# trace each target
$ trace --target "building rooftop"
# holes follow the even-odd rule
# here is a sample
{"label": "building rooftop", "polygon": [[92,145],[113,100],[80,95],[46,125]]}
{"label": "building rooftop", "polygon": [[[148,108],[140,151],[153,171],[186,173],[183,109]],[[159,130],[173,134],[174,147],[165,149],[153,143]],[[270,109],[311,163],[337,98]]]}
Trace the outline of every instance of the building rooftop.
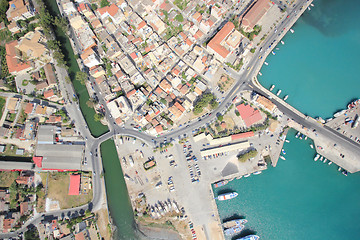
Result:
{"label": "building rooftop", "polygon": [[249,9],[244,15],[242,19],[240,17],[241,25],[245,31],[251,31],[253,28],[267,12],[271,6],[270,1],[268,0],[258,0],[253,4],[251,5]]}
{"label": "building rooftop", "polygon": [[79,174],[72,174],[70,175],[70,179],[69,190],[68,195],[79,195],[80,187],[80,183],[81,175]]}
{"label": "building rooftop", "polygon": [[255,110],[254,108],[249,105],[245,105],[244,103],[237,106],[236,107],[238,111],[246,126],[249,127],[255,123],[260,122],[258,121],[262,120],[262,117],[259,110]]}
{"label": "building rooftop", "polygon": [[11,73],[15,73],[15,74],[24,70],[31,68],[29,62],[23,62],[17,57],[17,53],[15,47],[16,46],[18,45],[18,41],[15,40],[11,42],[5,44],[6,52],[6,60],[8,67],[9,72]]}
{"label": "building rooftop", "polygon": [[224,26],[215,36],[209,43],[208,46],[210,48],[219,54],[221,57],[226,58],[230,52],[225,47],[221,45],[221,42],[233,31],[235,27],[233,23],[229,22],[227,22]]}

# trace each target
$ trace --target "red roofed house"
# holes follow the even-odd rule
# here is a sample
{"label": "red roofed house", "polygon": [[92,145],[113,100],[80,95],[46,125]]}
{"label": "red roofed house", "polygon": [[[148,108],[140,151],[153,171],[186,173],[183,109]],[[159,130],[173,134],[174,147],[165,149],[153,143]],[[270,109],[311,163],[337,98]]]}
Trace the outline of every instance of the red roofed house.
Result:
{"label": "red roofed house", "polygon": [[211,54],[212,53],[220,60],[224,61],[227,56],[228,56],[230,52],[226,47],[225,49],[224,43],[226,39],[235,29],[235,27],[233,23],[229,22],[227,22],[224,26],[213,38],[209,43],[207,47],[207,48]]}
{"label": "red roofed house", "polygon": [[46,91],[45,90],[44,94],[43,94],[46,99],[50,99],[55,95],[53,89],[50,89]]}
{"label": "red roofed house", "polygon": [[81,175],[79,174],[71,174],[70,177],[69,191],[68,195],[79,195],[80,187],[80,181]]}
{"label": "red roofed house", "polygon": [[3,233],[5,233],[9,232],[9,229],[10,231],[13,226],[14,220],[13,218],[9,219],[11,218],[7,219],[4,219],[3,222]]}
{"label": "red roofed house", "polygon": [[33,103],[27,103],[25,108],[24,111],[26,114],[29,114],[33,111],[34,105]]}
{"label": "red roofed house", "polygon": [[239,139],[245,138],[252,137],[254,136],[254,132],[253,131],[249,131],[249,132],[242,133],[231,135],[231,140],[233,141]]}
{"label": "red roofed house", "polygon": [[109,16],[115,24],[120,24],[124,17],[123,13],[121,11],[117,6],[118,5],[113,4],[112,5],[97,9],[97,11],[101,17],[102,20],[107,19]]}
{"label": "red roofed house", "polygon": [[242,17],[240,17],[239,21],[241,25],[245,32],[251,32],[255,26],[267,12],[270,8],[271,4],[269,0],[258,0],[253,4],[252,4]]}
{"label": "red roofed house", "polygon": [[254,124],[257,123],[262,120],[262,117],[259,110],[255,110],[254,108],[249,105],[245,105],[244,103],[242,104],[241,104],[236,107],[238,111],[246,126],[247,127],[249,127]]}
{"label": "red roofed house", "polygon": [[6,60],[8,67],[9,72],[13,74],[21,73],[25,72],[31,68],[29,62],[24,62],[19,59],[17,54],[18,50],[14,47],[18,45],[18,41],[15,40],[15,41],[10,42],[5,44],[6,52]]}

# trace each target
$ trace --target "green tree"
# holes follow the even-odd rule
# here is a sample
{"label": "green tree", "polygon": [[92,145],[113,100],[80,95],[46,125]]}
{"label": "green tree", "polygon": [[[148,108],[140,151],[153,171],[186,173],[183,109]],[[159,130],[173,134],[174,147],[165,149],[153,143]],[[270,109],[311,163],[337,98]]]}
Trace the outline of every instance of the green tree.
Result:
{"label": "green tree", "polygon": [[92,3],[91,6],[92,10],[94,10],[94,11],[98,9],[98,5],[96,3]]}
{"label": "green tree", "polygon": [[223,115],[218,115],[217,118],[220,122],[223,121]]}
{"label": "green tree", "polygon": [[59,28],[66,34],[68,29],[68,23],[65,18],[59,17],[55,17],[54,24],[56,26]]}
{"label": "green tree", "polygon": [[8,21],[7,18],[6,13],[9,7],[9,3],[8,0],[0,0],[0,22],[4,22],[7,26]]}
{"label": "green tree", "polygon": [[179,14],[175,16],[175,20],[179,22],[183,22],[184,20],[183,16],[180,14]]}
{"label": "green tree", "polygon": [[78,71],[80,72],[76,72],[75,79],[75,80],[79,81],[82,85],[85,85],[85,83],[87,79],[87,77],[88,77],[86,73],[84,72]]}
{"label": "green tree", "polygon": [[99,113],[96,113],[94,116],[94,120],[96,121],[100,121],[104,118],[103,114]]}
{"label": "green tree", "polygon": [[108,6],[110,6],[110,3],[106,0],[101,0],[100,5],[101,8]]}

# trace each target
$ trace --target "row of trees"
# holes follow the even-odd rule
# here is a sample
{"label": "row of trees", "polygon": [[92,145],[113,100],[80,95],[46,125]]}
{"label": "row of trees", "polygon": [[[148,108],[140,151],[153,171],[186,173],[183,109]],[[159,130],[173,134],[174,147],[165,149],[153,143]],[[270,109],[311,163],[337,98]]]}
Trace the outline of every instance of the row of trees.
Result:
{"label": "row of trees", "polygon": [[257,150],[253,149],[254,150],[251,150],[243,154],[239,155],[238,156],[238,160],[241,162],[246,162],[248,159],[253,158],[258,154]]}

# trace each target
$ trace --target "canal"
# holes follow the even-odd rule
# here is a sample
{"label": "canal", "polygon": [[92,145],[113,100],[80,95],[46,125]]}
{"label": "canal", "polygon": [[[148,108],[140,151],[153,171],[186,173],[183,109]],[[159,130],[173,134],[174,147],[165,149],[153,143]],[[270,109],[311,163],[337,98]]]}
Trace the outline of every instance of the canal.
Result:
{"label": "canal", "polygon": [[134,217],[126,185],[114,142],[111,138],[100,145],[101,152],[101,156],[103,161],[103,166],[106,185],[107,196],[109,211],[111,212],[111,216],[117,228],[114,234],[113,239],[137,239],[134,229],[136,228],[135,223]]}
{"label": "canal", "polygon": [[[133,213],[126,185],[121,167],[114,142],[114,141],[110,139],[102,143],[100,147],[101,154],[103,165],[108,206],[112,219],[117,228],[113,237],[115,239],[137,239],[135,231],[136,227]],[[67,64],[69,68],[68,72],[73,84],[75,90],[78,96],[81,110],[84,117],[93,136],[97,137],[107,132],[109,128],[94,120],[95,112],[93,108],[89,108],[86,103],[89,99],[89,95],[85,86],[75,79],[76,72],[80,70],[75,57],[72,47],[68,38],[60,29],[55,29],[56,39],[61,42],[63,52],[66,58]],[[55,0],[44,0],[48,10],[53,17],[61,15]]]}
{"label": "canal", "polygon": [[[57,39],[61,44],[61,48],[68,66],[68,73],[78,97],[81,111],[93,136],[97,137],[107,132],[109,128],[99,122],[94,120],[95,110],[92,108],[88,107],[86,103],[89,99],[89,95],[87,90],[85,86],[75,79],[75,74],[80,71],[76,58],[73,51],[72,47],[68,38],[61,29],[55,27],[55,34]],[[53,17],[60,16],[60,13],[57,5],[56,0],[44,0],[45,5],[46,5],[49,12]]]}

